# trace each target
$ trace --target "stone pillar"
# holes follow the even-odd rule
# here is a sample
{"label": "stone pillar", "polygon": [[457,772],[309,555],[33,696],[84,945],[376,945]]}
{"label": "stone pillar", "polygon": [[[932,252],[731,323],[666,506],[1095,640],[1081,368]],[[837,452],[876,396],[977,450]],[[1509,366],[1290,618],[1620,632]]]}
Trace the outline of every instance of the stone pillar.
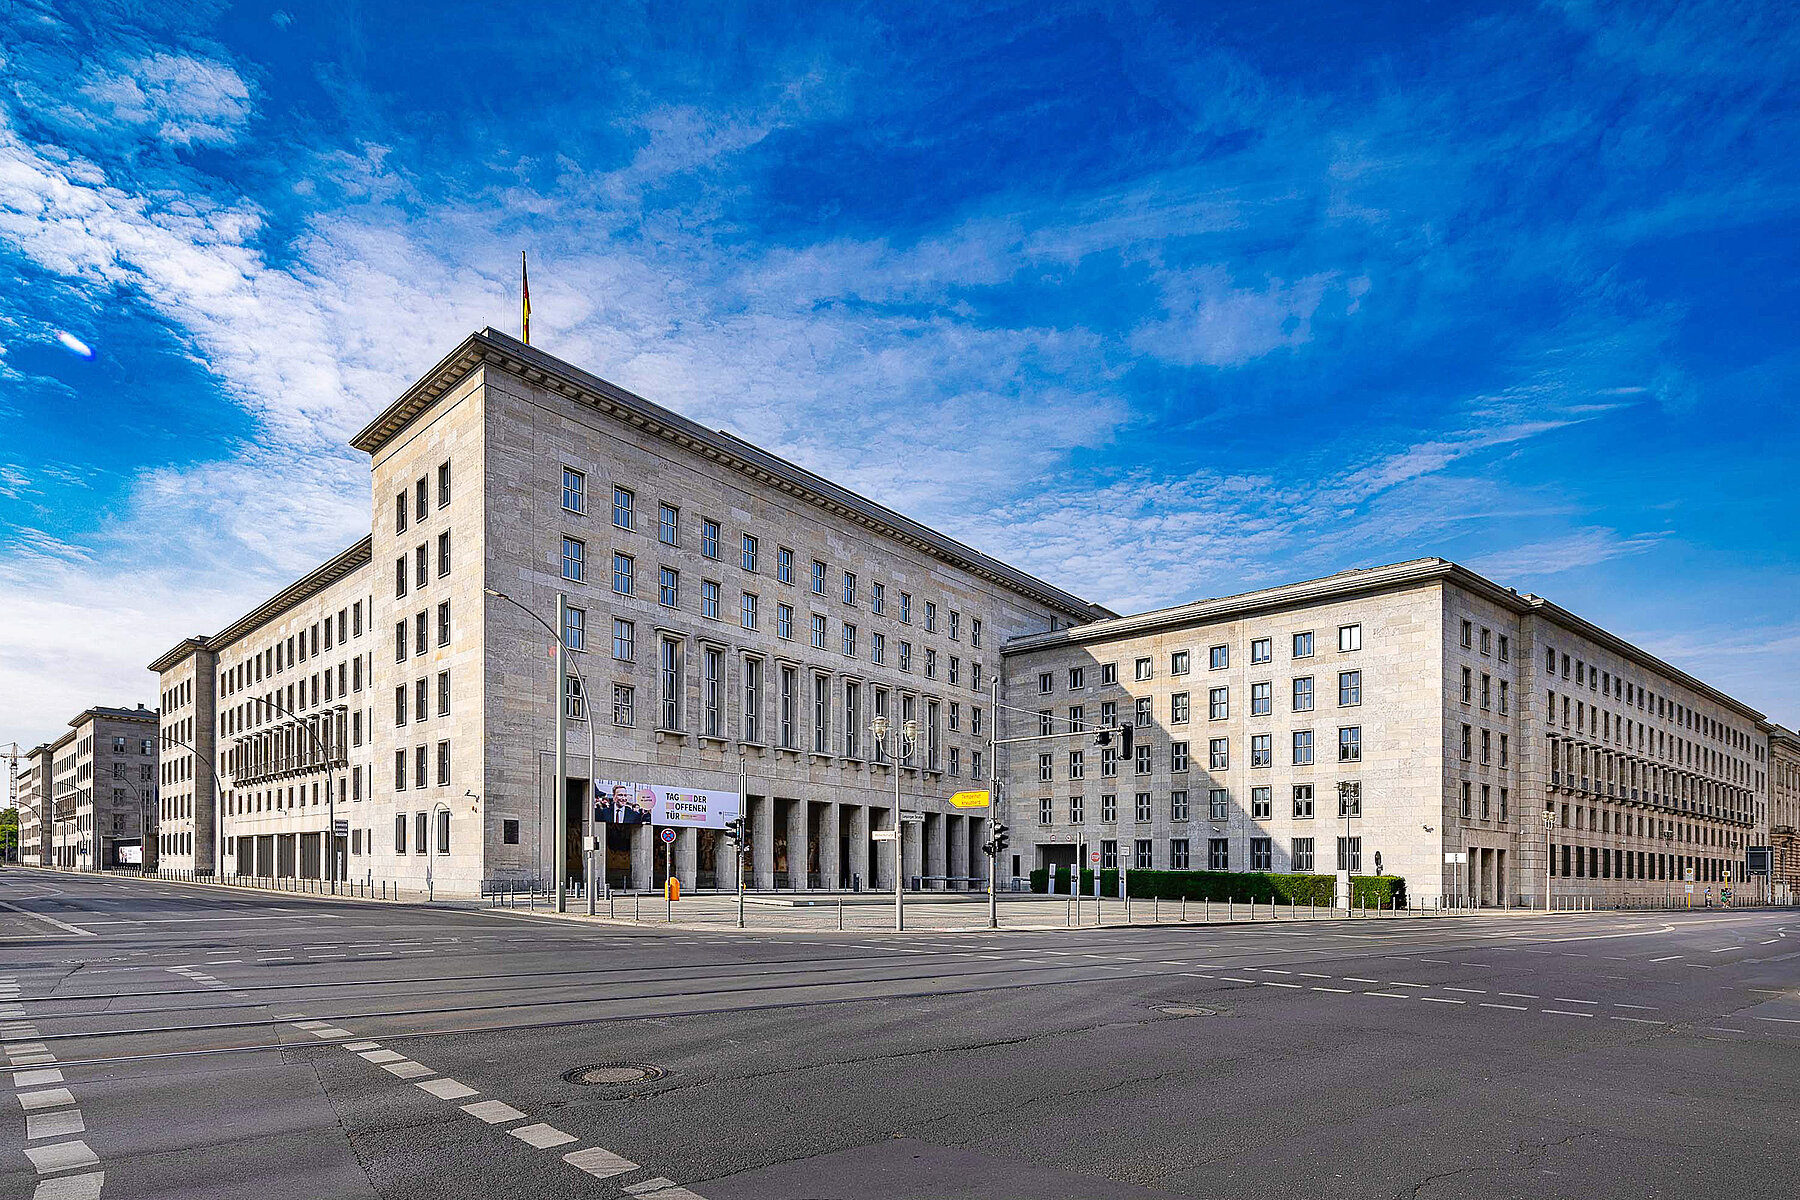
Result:
{"label": "stone pillar", "polygon": [[655,886],[655,863],[654,858],[657,844],[653,827],[647,823],[629,826],[631,842],[631,888],[635,890],[653,890]]}
{"label": "stone pillar", "polygon": [[732,840],[721,831],[714,841],[714,861],[713,865],[717,887],[724,891],[735,891],[738,886],[737,869],[737,856]]}
{"label": "stone pillar", "polygon": [[788,874],[790,887],[797,891],[808,890],[808,818],[810,803],[804,800],[795,800],[789,803],[787,818]]}
{"label": "stone pillar", "polygon": [[820,852],[819,857],[823,884],[826,889],[834,891],[840,888],[841,861],[840,854],[841,819],[840,814],[841,806],[835,801],[829,801],[824,804],[819,825]]}
{"label": "stone pillar", "polygon": [[[925,816],[923,843],[925,859],[924,873],[933,876],[941,876],[947,873],[946,815],[927,812]],[[930,886],[941,889],[945,886],[941,881]]]}
{"label": "stone pillar", "polygon": [[[959,814],[945,814],[946,834],[946,873],[952,876],[963,876],[968,874],[966,829],[967,819]],[[959,890],[966,886],[959,882],[950,886]]]}
{"label": "stone pillar", "polygon": [[869,853],[870,807],[866,805],[848,806],[847,816],[850,839],[848,870],[853,882],[859,877],[864,888],[871,889],[875,886]]}
{"label": "stone pillar", "polygon": [[774,799],[770,796],[747,797],[751,806],[752,852],[751,856],[752,866],[749,876],[752,889],[770,890],[774,883]]}
{"label": "stone pillar", "polygon": [[910,890],[913,877],[923,874],[924,826],[919,823],[901,822],[901,835],[904,851],[901,861],[902,887]]}
{"label": "stone pillar", "polygon": [[684,891],[692,889],[697,886],[696,874],[698,846],[698,831],[693,828],[680,828],[674,848],[674,861],[675,873]]}

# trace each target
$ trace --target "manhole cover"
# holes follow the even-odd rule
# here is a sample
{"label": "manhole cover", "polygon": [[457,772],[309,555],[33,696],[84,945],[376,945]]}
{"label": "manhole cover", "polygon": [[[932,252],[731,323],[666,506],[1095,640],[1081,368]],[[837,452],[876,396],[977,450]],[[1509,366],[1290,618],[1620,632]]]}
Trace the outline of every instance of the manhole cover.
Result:
{"label": "manhole cover", "polygon": [[662,1069],[650,1064],[607,1064],[578,1068],[565,1073],[563,1078],[569,1082],[583,1085],[616,1086],[652,1081],[663,1077],[667,1073]]}
{"label": "manhole cover", "polygon": [[1216,1015],[1216,1010],[1200,1006],[1184,1005],[1159,1005],[1156,1010],[1165,1015],[1175,1017],[1199,1017]]}

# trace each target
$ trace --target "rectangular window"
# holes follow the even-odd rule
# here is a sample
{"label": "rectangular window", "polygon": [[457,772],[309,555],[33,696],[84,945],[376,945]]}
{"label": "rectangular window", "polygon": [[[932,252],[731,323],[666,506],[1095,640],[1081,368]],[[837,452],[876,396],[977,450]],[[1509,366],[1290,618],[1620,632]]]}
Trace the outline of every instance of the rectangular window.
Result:
{"label": "rectangular window", "polygon": [[761,745],[762,739],[760,723],[762,684],[762,660],[748,656],[743,663],[743,699],[742,720],[744,741]]}
{"label": "rectangular window", "polygon": [[585,475],[577,470],[567,467],[563,468],[562,505],[564,510],[577,514],[586,514],[586,504]]}
{"label": "rectangular window", "polygon": [[778,715],[779,725],[778,729],[780,746],[791,749],[797,748],[796,737],[797,673],[793,667],[782,665],[779,670]]}
{"label": "rectangular window", "polygon": [[1069,772],[1068,776],[1071,781],[1084,778],[1084,752],[1080,750],[1072,750],[1068,752]]}
{"label": "rectangular window", "polygon": [[1054,780],[1053,761],[1053,755],[1046,753],[1040,753],[1038,757],[1039,777],[1039,782],[1050,782]]}
{"label": "rectangular window", "polygon": [[1135,659],[1134,668],[1134,678],[1138,681],[1147,681],[1153,679],[1153,660],[1148,657]]}
{"label": "rectangular window", "polygon": [[405,532],[408,526],[409,505],[406,493],[402,491],[395,496],[395,530],[396,534]]}
{"label": "rectangular window", "polygon": [[1209,720],[1216,721],[1228,719],[1229,715],[1229,700],[1227,687],[1216,687],[1209,689],[1209,699],[1208,710]]}
{"label": "rectangular window", "polygon": [[1313,632],[1309,631],[1292,634],[1292,657],[1296,659],[1311,657],[1314,652]]}
{"label": "rectangular window", "polygon": [[1361,855],[1361,837],[1346,838],[1341,836],[1336,839],[1337,851],[1337,870],[1358,873],[1362,870]]}
{"label": "rectangular window", "polygon": [[1339,652],[1350,652],[1359,651],[1362,647],[1362,633],[1360,624],[1339,626]]}
{"label": "rectangular window", "polygon": [[1310,784],[1294,785],[1292,794],[1293,804],[1293,816],[1297,819],[1311,819],[1314,815],[1314,786]]}
{"label": "rectangular window", "polygon": [[754,593],[741,593],[740,606],[740,624],[743,629],[754,630],[758,628],[758,598]]}
{"label": "rectangular window", "polygon": [[845,570],[842,577],[842,593],[844,604],[855,604],[857,600],[857,576],[853,573]]}
{"label": "rectangular window", "polygon": [[871,662],[882,666],[885,662],[885,635],[879,632],[873,632],[871,636]]}
{"label": "rectangular window", "polygon": [[683,692],[681,643],[673,638],[659,638],[658,657],[659,708],[659,728],[674,731],[681,729]]}
{"label": "rectangular window", "polygon": [[1269,663],[1272,659],[1272,640],[1267,638],[1251,640],[1251,664]]}
{"label": "rectangular window", "polygon": [[1145,729],[1151,725],[1153,720],[1152,705],[1152,697],[1138,697],[1134,703],[1134,726]]}
{"label": "rectangular window", "polygon": [[616,485],[613,489],[613,523],[615,527],[627,530],[634,529],[635,497],[631,491]]}
{"label": "rectangular window", "polygon": [[662,503],[659,507],[659,523],[658,531],[659,541],[664,544],[673,546],[678,544],[679,526],[679,508]]}
{"label": "rectangular window", "polygon": [[1358,818],[1362,817],[1361,806],[1361,787],[1359,781],[1343,781],[1338,786],[1338,816],[1342,818],[1347,817]]}
{"label": "rectangular window", "polygon": [[824,562],[814,560],[811,565],[811,589],[813,593],[822,596],[826,594],[826,581],[827,567]]}
{"label": "rectangular window", "polygon": [[1461,724],[1460,729],[1460,757],[1465,762],[1472,759],[1472,727],[1468,724]]}
{"label": "rectangular window", "polygon": [[619,595],[632,595],[634,590],[635,564],[631,556],[615,551],[613,558],[612,590]]}
{"label": "rectangular window", "polygon": [[619,661],[633,661],[635,657],[635,634],[633,621],[622,618],[614,618],[612,625],[613,636],[612,641],[612,656]]}
{"label": "rectangular window", "polygon": [[827,618],[821,614],[813,614],[810,619],[811,645],[815,648],[824,649],[826,645],[827,625]]}
{"label": "rectangular window", "polygon": [[1209,670],[1216,670],[1226,669],[1229,665],[1229,648],[1225,645],[1216,645],[1209,648]]}
{"label": "rectangular window", "polygon": [[720,615],[721,588],[719,582],[702,580],[702,616],[711,619],[718,619]]}
{"label": "rectangular window", "polygon": [[755,536],[745,533],[742,537],[741,556],[741,566],[744,571],[755,572],[758,568],[758,540]]}
{"label": "rectangular window", "polygon": [[407,723],[409,688],[404,684],[396,686],[395,693],[394,720],[396,726],[402,726]]}
{"label": "rectangular window", "polygon": [[855,657],[857,653],[857,627],[853,624],[845,622],[842,627],[841,634],[841,651],[846,656]]}
{"label": "rectangular window", "polygon": [[396,661],[404,661],[407,657],[408,623],[405,619],[396,623]]}
{"label": "rectangular window", "polygon": [[1498,639],[1498,659],[1502,662],[1506,662],[1510,660],[1510,643],[1508,635],[1500,635]]}
{"label": "rectangular window", "polygon": [[1315,842],[1313,838],[1294,838],[1292,844],[1292,860],[1291,869],[1296,873],[1311,873],[1315,868]]}
{"label": "rectangular window", "polygon": [[[437,786],[448,786],[451,781],[450,754],[450,743],[446,740],[437,743]],[[447,828],[443,828],[440,838],[440,852],[447,852]],[[443,817],[448,817],[448,812],[439,814]]]}
{"label": "rectangular window", "polygon": [[1185,650],[1171,652],[1170,675],[1186,675],[1190,669],[1190,659],[1189,652]]}
{"label": "rectangular window", "polygon": [[[844,687],[845,724],[844,743],[845,756],[853,759],[860,758],[860,737],[861,723],[860,684],[854,681],[846,681]],[[973,760],[973,773],[979,777],[980,759],[978,751]]]}
{"label": "rectangular window", "polygon": [[793,551],[786,547],[778,547],[777,560],[777,578],[779,583],[788,584],[793,584]]}
{"label": "rectangular window", "polygon": [[1083,690],[1085,681],[1084,672],[1081,667],[1074,667],[1069,669],[1068,676],[1070,690]]}
{"label": "rectangular window", "polygon": [[1265,786],[1251,788],[1251,817],[1256,820],[1272,820],[1272,788]]}
{"label": "rectangular window", "polygon": [[899,669],[903,671],[910,671],[912,667],[912,646],[910,642],[902,640],[899,644]]}
{"label": "rectangular window", "polygon": [[1272,870],[1272,838],[1266,837],[1253,837],[1249,839],[1249,870],[1253,872],[1267,872]]}
{"label": "rectangular window", "polygon": [[1251,716],[1267,716],[1272,712],[1272,683],[1266,682],[1252,683],[1250,696],[1251,700]]}
{"label": "rectangular window", "polygon": [[395,561],[395,598],[402,598],[407,595],[409,575],[406,556],[401,554]]}
{"label": "rectangular window", "polygon": [[1339,705],[1343,707],[1360,705],[1362,701],[1362,671],[1357,671],[1340,672],[1339,681],[1340,686]]}
{"label": "rectangular window", "polygon": [[927,632],[937,632],[937,606],[935,602],[927,601],[925,607],[925,628]]}
{"label": "rectangular window", "polygon": [[1039,825],[1049,826],[1053,821],[1053,799],[1046,797],[1039,799]]}
{"label": "rectangular window", "polygon": [[1133,867],[1136,869],[1147,870],[1153,867],[1152,844],[1149,839],[1135,839],[1134,843],[1133,858]]}
{"label": "rectangular window", "polygon": [[1189,693],[1185,692],[1172,693],[1170,718],[1172,724],[1184,724],[1189,721],[1190,707]]}
{"label": "rectangular window", "polygon": [[1229,840],[1225,838],[1210,838],[1208,842],[1208,869],[1215,871],[1226,871],[1230,870],[1229,851]]}
{"label": "rectangular window", "polygon": [[977,648],[981,647],[981,620],[978,618],[971,618],[970,625],[970,641],[972,647]]}
{"label": "rectangular window", "polygon": [[438,467],[437,480],[437,504],[439,508],[445,507],[450,503],[451,493],[451,475],[449,462],[444,462]]}
{"label": "rectangular window", "polygon": [[1101,823],[1115,823],[1117,819],[1117,803],[1116,794],[1102,794],[1100,798],[1101,804]]}
{"label": "rectangular window", "polygon": [[1470,648],[1473,643],[1473,625],[1471,621],[1465,619],[1461,621],[1461,626],[1460,645],[1464,648]]}
{"label": "rectangular window", "polygon": [[778,604],[777,613],[777,636],[782,639],[791,639],[792,635],[793,608],[786,604]]}
{"label": "rectangular window", "polygon": [[1176,870],[1186,870],[1190,868],[1190,846],[1189,839],[1184,838],[1170,839],[1170,868]]}
{"label": "rectangular window", "polygon": [[1148,744],[1136,744],[1133,749],[1135,774],[1142,775],[1150,775],[1152,768],[1152,747]]}
{"label": "rectangular window", "polygon": [[450,601],[444,601],[439,604],[436,611],[437,621],[437,645],[441,648],[450,645],[451,635]]}
{"label": "rectangular window", "polygon": [[702,555],[710,559],[718,559],[720,551],[719,547],[720,527],[719,522],[709,519],[703,519],[701,545]]}
{"label": "rectangular window", "polygon": [[702,727],[705,735],[716,738],[723,737],[724,683],[724,652],[716,647],[707,646],[702,649]]}
{"label": "rectangular window", "polygon": [[1171,742],[1171,772],[1186,772],[1189,768],[1189,743],[1185,741]]}
{"label": "rectangular window", "polygon": [[830,704],[830,676],[815,672],[813,679],[813,752],[824,754],[829,751]]}
{"label": "rectangular window", "polygon": [[449,715],[451,704],[450,677],[449,671],[441,671],[437,677],[437,712],[440,717]]}
{"label": "rectangular window", "polygon": [[[397,814],[395,819],[394,836],[394,847],[396,854],[404,854],[406,850],[408,822],[406,814]],[[404,786],[403,754],[402,753],[401,768],[401,786]]]}
{"label": "rectangular window", "polygon": [[565,686],[565,709],[568,719],[576,721],[585,720],[585,699],[579,675],[571,674],[566,677]]}
{"label": "rectangular window", "polygon": [[883,614],[885,610],[884,585],[879,582],[872,582],[870,589],[870,604],[871,612],[878,615]]}
{"label": "rectangular window", "polygon": [[1209,770],[1219,771],[1228,769],[1229,763],[1228,742],[1227,738],[1220,737],[1209,739]]}
{"label": "rectangular window", "polygon": [[928,647],[925,651],[925,674],[928,679],[935,679],[937,675],[937,650]]}
{"label": "rectangular window", "polygon": [[899,619],[902,623],[911,623],[911,594],[904,592],[900,592]]}
{"label": "rectangular window", "polygon": [[1314,711],[1314,682],[1312,677],[1296,677],[1292,682],[1292,710],[1296,713]]}
{"label": "rectangular window", "polygon": [[445,531],[439,534],[437,545],[437,575],[440,579],[446,576],[450,570],[450,553],[451,535],[449,531]]}
{"label": "rectangular window", "polygon": [[426,519],[428,512],[428,482],[426,478],[421,478],[416,481],[415,490],[416,503],[415,510],[415,521],[422,521]]}
{"label": "rectangular window", "polygon": [[585,544],[577,539],[566,537],[562,538],[562,578],[577,582],[585,582]]}
{"label": "rectangular window", "polygon": [[1314,747],[1313,732],[1309,730],[1297,730],[1292,733],[1292,760],[1294,765],[1312,765],[1314,761]]}
{"label": "rectangular window", "polygon": [[[421,588],[425,587],[429,580],[429,551],[427,546],[421,545],[416,548],[415,555],[416,568],[415,573],[415,586]],[[305,659],[305,638],[303,633],[301,640],[301,658]]]}
{"label": "rectangular window", "polygon": [[1342,727],[1339,731],[1339,762],[1353,762],[1360,761],[1362,757],[1361,727]]}

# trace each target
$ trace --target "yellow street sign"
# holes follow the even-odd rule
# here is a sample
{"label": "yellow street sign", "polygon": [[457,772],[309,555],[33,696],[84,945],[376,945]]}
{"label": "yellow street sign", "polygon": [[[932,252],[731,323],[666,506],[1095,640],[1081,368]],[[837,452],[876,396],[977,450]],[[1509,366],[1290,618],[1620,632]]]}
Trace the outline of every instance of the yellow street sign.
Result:
{"label": "yellow street sign", "polygon": [[990,806],[990,793],[984,790],[958,792],[951,797],[951,804],[958,808],[985,808]]}

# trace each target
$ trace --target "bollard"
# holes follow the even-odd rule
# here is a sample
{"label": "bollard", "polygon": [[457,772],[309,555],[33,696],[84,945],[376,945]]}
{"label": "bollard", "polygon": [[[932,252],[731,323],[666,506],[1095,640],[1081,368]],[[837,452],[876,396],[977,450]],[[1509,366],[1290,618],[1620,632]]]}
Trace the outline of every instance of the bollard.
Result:
{"label": "bollard", "polygon": [[1181,923],[1186,923],[1185,906],[1186,899],[1184,894],[1180,900],[1180,919]]}
{"label": "bollard", "polygon": [[1230,923],[1234,918],[1234,910],[1233,912],[1234,901],[1228,896],[1227,907],[1227,922]]}
{"label": "bollard", "polygon": [[837,927],[839,931],[844,931],[844,904],[841,898],[837,901]]}
{"label": "bollard", "polygon": [[641,894],[634,895],[634,913],[633,920],[636,921],[641,918]]}
{"label": "bollard", "polygon": [[1072,927],[1074,923],[1073,912],[1073,900],[1066,903],[1066,927]]}

